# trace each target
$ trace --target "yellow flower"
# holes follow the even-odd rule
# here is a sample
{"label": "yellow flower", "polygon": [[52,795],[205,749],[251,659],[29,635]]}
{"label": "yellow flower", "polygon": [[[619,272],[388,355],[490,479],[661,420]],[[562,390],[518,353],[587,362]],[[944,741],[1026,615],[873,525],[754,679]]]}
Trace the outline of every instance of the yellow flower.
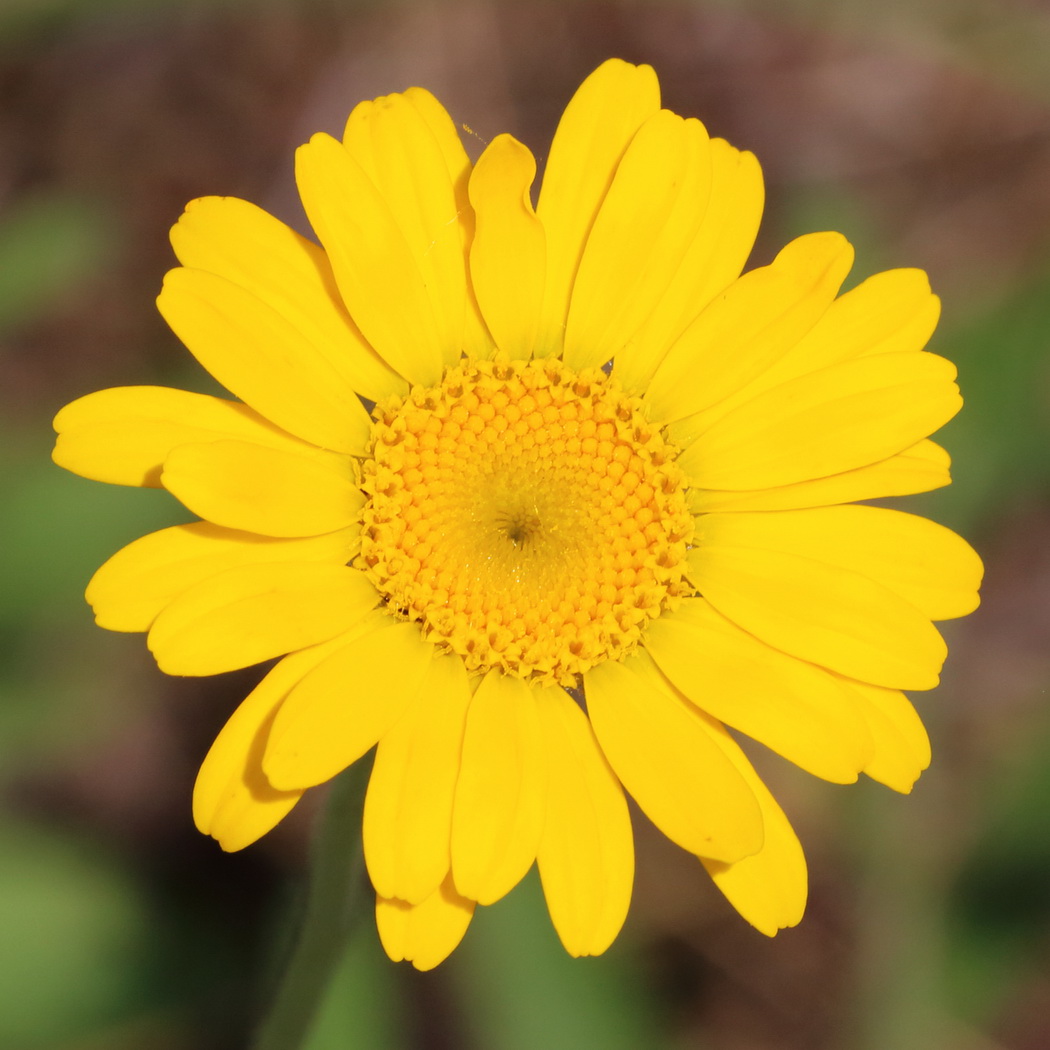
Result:
{"label": "yellow flower", "polygon": [[976,606],[981,564],[966,542],[927,519],[855,502],[928,490],[949,483],[948,456],[927,438],[961,407],[950,362],[923,351],[940,309],[920,270],[882,272],[838,297],[853,251],[838,233],[816,233],[790,242],[771,264],[739,276],[757,230],[764,192],[756,159],[661,107],[654,71],[611,60],[586,80],[563,113],[534,210],[534,157],[510,135],[499,135],[472,167],[446,110],[418,87],[356,107],[341,142],[321,133],[297,153],[296,180],[320,248],[251,204],[228,197],[193,201],[171,233],[181,266],[167,275],[158,306],[178,337],[237,401],[153,386],[110,389],[79,399],[58,413],[56,462],[91,479],[165,488],[202,520],[144,536],[98,570],[86,593],[103,628],[144,632],[162,671],[205,676],[283,656],[233,715],[204,761],[193,796],[197,825],[234,851],[270,830],[310,787],[328,780],[376,746],[362,829],[382,940],[390,956],[430,968],[459,943],[476,905],[498,901],[537,862],[554,927],[572,955],[600,954],[621,929],[631,894],[634,846],[624,790],[669,838],[697,857],[744,918],[769,935],[800,920],[807,889],[799,840],[725,725],[831,782],[853,782],[861,772],[905,793],[930,759],[927,735],[902,691],[934,688],[946,649],[931,621],[966,615]]}

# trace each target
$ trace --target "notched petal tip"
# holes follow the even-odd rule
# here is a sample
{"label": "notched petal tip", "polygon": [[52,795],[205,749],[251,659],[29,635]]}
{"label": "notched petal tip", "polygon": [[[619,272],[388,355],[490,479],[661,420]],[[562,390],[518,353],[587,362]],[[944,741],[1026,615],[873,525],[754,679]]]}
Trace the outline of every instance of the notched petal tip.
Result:
{"label": "notched petal tip", "polygon": [[587,84],[592,81],[610,80],[614,77],[625,78],[634,77],[645,83],[647,87],[654,86],[659,90],[658,79],[653,67],[646,63],[633,63],[618,57],[613,57],[603,61],[582,83]]}
{"label": "notched petal tip", "polygon": [[189,222],[194,222],[203,217],[203,213],[216,206],[225,207],[228,202],[235,202],[235,205],[253,209],[258,207],[243,199],[230,195],[205,195],[191,199],[186,203],[180,216],[170,228],[169,235],[172,246],[178,255],[178,248],[177,241],[181,232]]}
{"label": "notched petal tip", "polygon": [[408,961],[419,971],[429,971],[446,959],[462,940],[473,916],[476,905],[474,901],[463,897],[455,891],[450,875],[438,889],[419,905],[411,905],[406,902],[377,895],[375,915],[380,941],[389,958],[395,962]]}

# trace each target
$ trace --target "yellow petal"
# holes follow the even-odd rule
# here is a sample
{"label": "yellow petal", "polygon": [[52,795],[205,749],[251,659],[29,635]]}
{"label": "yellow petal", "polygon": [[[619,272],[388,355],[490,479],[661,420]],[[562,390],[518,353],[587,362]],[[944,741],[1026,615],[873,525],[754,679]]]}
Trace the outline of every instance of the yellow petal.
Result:
{"label": "yellow petal", "polygon": [[702,433],[732,409],[766,391],[798,378],[842,362],[864,356],[921,351],[936,326],[940,311],[940,301],[932,294],[925,272],[913,269],[898,269],[874,275],[834,301],[823,316],[791,349],[734,394],[697,415],[676,425],[676,433],[683,438]]}
{"label": "yellow petal", "polygon": [[280,427],[317,446],[345,453],[364,453],[370,433],[370,419],[355,391],[325,356],[321,355],[294,322],[265,300],[225,278],[202,270],[182,268],[168,272],[156,304],[169,325],[200,363],[228,390]]}
{"label": "yellow petal", "polygon": [[838,506],[780,512],[713,514],[702,518],[698,542],[702,546],[760,549],[818,561],[875,580],[916,607],[929,619],[942,620],[966,615],[978,607],[978,589],[983,571],[981,561],[970,545],[953,532],[925,518],[888,509],[865,506]]}
{"label": "yellow petal", "polygon": [[318,134],[296,152],[296,178],[305,211],[331,262],[342,298],[364,336],[389,365],[411,382],[430,387],[440,380],[444,348],[441,328],[417,260],[418,247],[406,238],[390,205],[362,167],[341,144],[326,134]]}
{"label": "yellow petal", "polygon": [[944,449],[927,438],[903,452],[874,464],[826,477],[779,487],[745,491],[690,489],[687,495],[690,508],[694,513],[721,511],[775,511],[834,505],[856,501],[925,492],[950,484],[950,458]]}
{"label": "yellow petal", "polygon": [[662,109],[642,123],[623,156],[588,237],[571,295],[563,358],[575,370],[601,366],[615,355],[658,302],[676,271],[706,203],[710,173],[707,132],[697,120],[689,121]]}
{"label": "yellow petal", "polygon": [[160,669],[173,675],[209,675],[248,666],[328,640],[348,630],[378,604],[379,592],[363,573],[351,567],[321,562],[277,562],[236,566],[193,585],[164,608],[151,627],[147,641]]}
{"label": "yellow petal", "polygon": [[629,814],[621,787],[600,750],[589,722],[579,706],[561,689],[545,689],[539,692],[538,706],[543,744],[548,757],[549,781],[545,822],[537,853],[537,862],[551,919],[567,952],[574,957],[601,954],[609,947],[624,923],[631,898],[634,870],[633,836]]}
{"label": "yellow petal", "polygon": [[856,679],[896,689],[934,689],[947,649],[939,633],[924,614],[885,586],[857,572],[794,554],[709,542],[702,535],[689,559],[691,579],[714,608],[746,631],[779,650]]}
{"label": "yellow petal", "polygon": [[[412,86],[404,92],[404,97],[409,100],[423,118],[437,142],[446,161],[455,197],[457,212],[457,226],[461,238],[463,259],[467,259],[475,234],[475,216],[469,200],[468,185],[471,173],[471,163],[461,141],[457,127],[441,103],[427,90]],[[482,359],[489,357],[493,348],[492,339],[483,321],[473,290],[468,281],[467,304],[461,348],[467,355]]]}
{"label": "yellow petal", "polygon": [[455,124],[445,108],[431,92],[419,87],[410,87],[402,93],[404,98],[409,101],[423,119],[439,148],[446,164],[451,182],[456,192],[464,195],[460,200],[465,201],[466,188],[471,168],[471,164]]}
{"label": "yellow petal", "polygon": [[177,446],[167,458],[162,475],[163,485],[195,514],[218,525],[278,537],[311,536],[338,530],[356,523],[365,499],[353,480],[350,461],[326,461],[240,441],[230,440]]}
{"label": "yellow petal", "polygon": [[932,433],[954,416],[962,404],[954,379],[957,370],[945,359],[923,352],[865,356],[830,367],[768,390],[727,414],[685,449],[678,462],[696,486],[714,489],[749,490],[775,487],[826,477],[884,460]]}
{"label": "yellow petal", "polygon": [[59,435],[52,457],[57,464],[82,476],[109,483],[160,488],[161,465],[172,449],[182,444],[233,438],[302,454],[322,455],[309,445],[279,429],[244,404],[167,387],[139,386],[111,388],[88,394],[66,405],[55,417],[54,426]]}
{"label": "yellow petal", "polygon": [[377,896],[376,920],[379,936],[385,951],[392,961],[409,961],[417,970],[424,971],[432,969],[447,958],[463,938],[475,910],[475,902],[462,897],[457,892],[449,876],[441,886],[424,901],[416,905]]}
{"label": "yellow petal", "polygon": [[853,249],[839,233],[818,233],[800,237],[788,244],[770,265],[749,272],[731,285],[699,315],[672,346],[654,374],[645,395],[654,422],[667,423],[697,413],[733,395],[790,350],[817,322],[833,301],[853,262]]}
{"label": "yellow petal", "polygon": [[835,301],[820,321],[775,368],[772,385],[856,356],[917,351],[925,347],[937,324],[940,314],[940,300],[932,293],[926,272],[912,268],[900,268],[873,274]]}
{"label": "yellow petal", "polygon": [[482,315],[498,347],[515,359],[529,359],[534,346],[543,298],[546,267],[546,245],[544,231],[533,210],[529,194],[535,174],[535,162],[530,151],[511,136],[504,134],[493,140],[480,157],[469,181],[470,200],[476,214],[477,230],[470,251],[471,277]]}
{"label": "yellow petal", "polygon": [[903,693],[857,682],[843,680],[858,700],[869,725],[875,744],[873,757],[863,770],[865,774],[899,792],[909,793],[920,775],[930,765],[931,755],[929,737],[915,709]]}
{"label": "yellow petal", "polygon": [[780,929],[797,925],[804,913],[808,888],[807,866],[801,845],[784,813],[740,749],[727,733],[718,738],[720,745],[750,786],[761,807],[765,834],[764,847],[757,853],[731,865],[701,858],[703,864],[717,886],[743,918],[767,936],[773,936]]}
{"label": "yellow petal", "polygon": [[871,757],[873,745],[866,724],[841,682],[830,673],[770,648],[719,615],[703,598],[687,599],[672,613],[666,613],[649,625],[644,645],[662,671],[691,702],[718,720],[750,736],[816,776],[839,783],[852,783]]}
{"label": "yellow petal", "polygon": [[339,565],[347,564],[359,530],[353,527],[309,539],[276,540],[227,529],[202,521],[149,533],[118,551],[99,568],[87,586],[86,596],[100,626],[113,631],[146,631],[164,607],[196,584],[237,566],[270,562],[328,562]]}
{"label": "yellow petal", "polygon": [[394,622],[387,613],[379,611],[364,620],[354,638],[323,661],[292,690],[275,719],[263,763],[268,780],[279,789],[304,788],[327,781],[366,753],[397,721],[418,693],[431,660],[433,647],[421,638],[418,626],[408,622]]}
{"label": "yellow petal", "polygon": [[459,769],[466,713],[471,693],[462,659],[454,655],[434,658],[416,700],[379,742],[365,800],[363,824],[364,851],[371,881],[381,896],[419,904],[432,894],[449,871],[451,824],[454,792]]}
{"label": "yellow petal", "polygon": [[411,251],[413,260],[426,288],[447,366],[454,363],[462,353],[467,281],[466,258],[460,227],[460,210],[446,153],[420,109],[404,94],[393,94],[357,105],[348,120],[344,136],[345,149],[369,174]]}
{"label": "yellow petal", "polygon": [[272,787],[262,771],[262,758],[275,713],[292,687],[321,660],[343,641],[336,639],[286,657],[277,664],[239,706],[220,732],[206,756],[196,779],[193,796],[193,817],[198,830],[215,838],[226,852],[240,850],[271,830],[293,807],[302,795],[302,791],[281,791]]}
{"label": "yellow petal", "polygon": [[407,392],[407,383],[376,354],[357,329],[339,297],[331,267],[323,250],[254,204],[232,197],[204,197],[191,202],[171,232],[171,242],[182,266],[215,274],[241,287],[281,315],[302,337],[301,353],[317,360],[313,366],[322,373],[335,372],[342,384],[372,400]]}
{"label": "yellow petal", "polygon": [[710,163],[710,185],[706,209],[689,245],[674,273],[668,276],[664,290],[653,310],[617,355],[614,368],[616,377],[628,392],[638,395],[644,394],[653,374],[670,347],[703,309],[739,275],[751,251],[760,221],[764,200],[761,170],[753,154],[736,150],[721,138],[709,141],[707,152]]}
{"label": "yellow petal", "polygon": [[670,840],[693,853],[732,862],[760,850],[763,839],[761,813],[751,790],[712,738],[718,724],[666,687],[643,652],[620,662],[606,662],[588,671],[584,679],[588,711],[598,741],[617,776],[645,814]]}
{"label": "yellow petal", "polygon": [[491,670],[479,686],[468,711],[459,780],[457,784],[452,823],[452,871],[458,892],[487,905],[503,897],[525,875],[534,861],[543,823],[546,799],[547,765],[542,748],[535,693],[523,680]]}
{"label": "yellow petal", "polygon": [[609,59],[585,80],[565,109],[552,142],[536,211],[546,231],[548,251],[547,286],[537,355],[560,353],[571,292],[586,240],[622,156],[639,126],[660,108],[659,84],[650,66],[634,66],[617,59]]}

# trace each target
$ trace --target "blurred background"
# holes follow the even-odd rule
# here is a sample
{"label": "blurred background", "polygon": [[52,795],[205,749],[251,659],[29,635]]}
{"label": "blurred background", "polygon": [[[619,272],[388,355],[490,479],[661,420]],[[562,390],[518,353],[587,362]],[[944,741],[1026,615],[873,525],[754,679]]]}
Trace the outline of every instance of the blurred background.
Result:
{"label": "blurred background", "polygon": [[813,889],[804,924],[769,941],[740,921],[693,862],[639,819],[636,899],[624,933],[605,958],[571,962],[557,945],[534,878],[479,917],[451,961],[427,975],[387,962],[370,927],[354,938],[313,1032],[309,1050],[1038,1050],[1050,1046],[1050,80],[1050,7],[1042,0],[686,0],[675,2],[370,2],[347,0],[1,0],[0,5],[0,529],[0,1049],[16,1050],[235,1050],[244,1046],[280,971],[301,902],[311,806],[242,854],[225,855],[191,826],[192,779],[211,739],[259,672],[202,681],[167,679],[152,666],[141,638],[96,630],[81,593],[94,568],[125,542],[186,517],[164,493],[112,488],[72,477],[49,464],[50,418],[65,401],[100,387],[151,382],[211,389],[153,309],[163,272],[173,264],[166,233],[188,199],[205,194],[242,195],[305,230],[292,179],[292,149],[317,129],[337,132],[355,102],[417,83],[432,89],[480,144],[509,129],[543,157],[560,111],[583,76],[611,54],[657,67],[667,105],[760,157],[767,180],[769,208],[751,265],[766,263],[785,240],[809,230],[841,229],[859,249],[853,281],[890,266],[925,267],[946,308],[933,348],[958,362],[967,409],[940,435],[956,460],[954,487],[904,504],[961,530],[982,552],[989,570],[981,611],[947,630],[952,654],[942,689],[916,698],[934,741],[934,764],[908,799],[868,781],[847,789],[819,782],[773,758],[761,765],[806,845]]}

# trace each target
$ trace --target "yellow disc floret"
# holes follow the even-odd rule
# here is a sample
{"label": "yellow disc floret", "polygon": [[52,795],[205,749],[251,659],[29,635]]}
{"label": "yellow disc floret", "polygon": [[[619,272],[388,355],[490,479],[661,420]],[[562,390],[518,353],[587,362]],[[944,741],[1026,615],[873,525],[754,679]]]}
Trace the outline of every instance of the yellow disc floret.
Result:
{"label": "yellow disc floret", "polygon": [[601,370],[577,374],[554,359],[525,362],[467,361],[448,371],[440,387],[420,388],[376,406],[373,457],[365,462],[363,486],[370,498],[364,510],[360,565],[376,584],[392,614],[415,621],[438,646],[461,656],[471,672],[495,668],[527,678],[573,685],[577,676],[601,661],[622,658],[638,644],[647,623],[692,590],[684,578],[686,552],[693,528],[674,447],[646,419],[640,400],[626,396]]}

